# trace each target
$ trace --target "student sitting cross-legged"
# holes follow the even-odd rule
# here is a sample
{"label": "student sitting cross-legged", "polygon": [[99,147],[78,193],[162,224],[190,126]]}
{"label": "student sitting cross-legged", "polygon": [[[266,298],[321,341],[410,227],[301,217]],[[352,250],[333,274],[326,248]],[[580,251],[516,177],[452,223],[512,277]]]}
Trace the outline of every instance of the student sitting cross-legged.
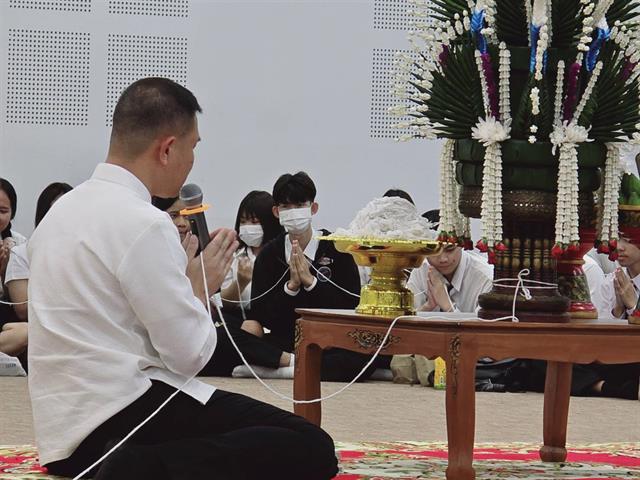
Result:
{"label": "student sitting cross-legged", "polygon": [[[286,351],[293,352],[295,323],[298,316],[294,310],[302,308],[352,309],[357,306],[360,287],[360,279],[357,267],[350,255],[338,252],[331,241],[318,240],[318,236],[329,235],[328,230],[314,229],[312,219],[318,210],[315,184],[305,172],[281,175],[273,187],[274,204],[273,213],[287,232],[277,237],[263,248],[256,260],[253,273],[252,294],[254,298],[260,297],[264,292],[271,291],[258,300],[254,300],[252,307],[252,316],[271,332],[265,337]],[[340,349],[333,349],[323,352],[322,379],[330,381],[350,381],[361,371],[371,357],[365,355]],[[374,363],[360,379],[367,379],[376,368]]]}

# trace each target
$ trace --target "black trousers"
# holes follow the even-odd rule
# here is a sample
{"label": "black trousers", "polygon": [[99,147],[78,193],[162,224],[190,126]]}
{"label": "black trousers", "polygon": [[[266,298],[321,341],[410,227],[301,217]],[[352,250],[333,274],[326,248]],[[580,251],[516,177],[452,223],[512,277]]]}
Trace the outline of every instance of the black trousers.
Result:
{"label": "black trousers", "polygon": [[[593,386],[598,382],[603,381],[601,396],[636,400],[638,396],[638,391],[640,380],[640,363],[626,364],[607,364],[594,363],[586,365],[573,364],[571,395],[576,396],[593,396],[597,395],[593,390]],[[530,360],[527,368],[522,375],[522,384],[524,389],[540,392],[544,391],[546,368],[546,361]]]}
{"label": "black trousers", "polygon": [[[300,417],[275,407],[239,394],[217,390],[207,404],[203,405],[181,392],[106,461],[95,475],[98,480],[186,480],[194,479],[239,480],[260,479],[323,480],[333,478],[338,472],[333,440],[323,430]],[[157,408],[175,389],[161,382],[154,381],[152,386],[144,395],[100,426],[86,438],[69,458],[46,465],[50,474],[73,477],[85,469]]]}
{"label": "black trousers", "polygon": [[[242,320],[230,314],[224,313],[225,321],[232,336],[241,351],[249,363],[270,368],[279,368],[283,350],[264,339],[251,334],[241,329]],[[218,341],[213,356],[200,373],[201,376],[230,376],[235,367],[244,364],[233,345],[224,327],[220,326],[216,328]]]}

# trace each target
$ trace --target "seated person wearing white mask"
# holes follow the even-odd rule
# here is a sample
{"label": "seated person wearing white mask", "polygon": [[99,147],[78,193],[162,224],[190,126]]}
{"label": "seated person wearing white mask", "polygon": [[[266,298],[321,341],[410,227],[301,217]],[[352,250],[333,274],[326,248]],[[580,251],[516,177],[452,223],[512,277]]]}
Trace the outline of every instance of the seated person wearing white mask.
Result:
{"label": "seated person wearing white mask", "polygon": [[[265,337],[286,351],[292,352],[294,348],[294,334],[297,308],[354,309],[358,302],[357,298],[337,288],[332,282],[355,294],[360,294],[360,280],[357,267],[350,255],[338,252],[331,241],[319,241],[317,237],[330,234],[325,230],[315,230],[312,226],[312,216],[318,212],[318,205],[315,201],[316,188],[311,178],[304,171],[293,174],[284,174],[276,182],[273,189],[274,206],[273,213],[287,232],[280,235],[263,247],[255,262],[252,286],[252,316],[271,332]],[[370,357],[360,354],[337,349],[324,351],[322,369],[322,379],[330,381],[350,381],[364,366]],[[368,378],[377,365],[373,365],[361,378]],[[257,298],[268,291],[264,297]]]}
{"label": "seated person wearing white mask", "polygon": [[222,299],[225,312],[244,320],[242,328],[258,336],[262,336],[263,330],[259,323],[251,319],[251,302],[253,269],[256,258],[264,246],[284,231],[277,218],[273,215],[272,211],[275,204],[271,194],[265,191],[252,191],[244,197],[239,206],[236,218],[235,229],[238,233],[240,244],[229,272],[222,285]]}
{"label": "seated person wearing white mask", "polygon": [[[249,320],[244,321],[239,317],[225,313],[224,317],[229,331],[239,349],[245,354],[245,358],[261,373],[268,371],[271,377],[278,377],[291,378],[293,374],[293,355],[280,349],[254,334],[256,324],[262,335],[262,328],[258,322]],[[233,346],[225,329],[220,322],[215,308],[212,304],[211,311],[217,334],[217,345],[212,357],[198,375],[205,376],[231,376],[234,369],[244,363]],[[179,212],[187,207],[180,198],[168,198],[152,197],[152,203],[159,209],[167,212],[177,229],[183,245],[192,234],[188,219]],[[281,228],[276,220],[276,227]],[[211,302],[216,302],[212,297]],[[271,195],[267,193],[270,200]]]}

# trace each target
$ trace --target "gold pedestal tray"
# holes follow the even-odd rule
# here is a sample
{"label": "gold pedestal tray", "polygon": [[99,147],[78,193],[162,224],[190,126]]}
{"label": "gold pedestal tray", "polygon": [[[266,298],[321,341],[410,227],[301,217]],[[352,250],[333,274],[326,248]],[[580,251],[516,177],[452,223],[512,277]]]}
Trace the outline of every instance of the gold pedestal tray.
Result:
{"label": "gold pedestal tray", "polygon": [[327,236],[319,239],[333,241],[338,251],[351,254],[357,265],[371,268],[371,284],[362,287],[360,302],[356,309],[356,313],[393,317],[416,314],[413,294],[406,286],[406,277],[403,270],[420,267],[426,257],[440,254],[446,244],[435,240],[420,240],[416,241],[402,240],[390,240]]}

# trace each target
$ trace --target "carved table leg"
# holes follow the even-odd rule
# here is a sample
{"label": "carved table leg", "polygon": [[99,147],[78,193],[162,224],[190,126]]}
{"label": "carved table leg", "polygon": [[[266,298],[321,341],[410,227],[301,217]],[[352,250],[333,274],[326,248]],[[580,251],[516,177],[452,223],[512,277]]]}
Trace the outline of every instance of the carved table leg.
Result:
{"label": "carved table leg", "polygon": [[[303,339],[300,344],[296,347],[295,358],[294,391],[294,400],[309,400],[321,397],[321,367],[322,351],[316,344],[306,344]],[[299,415],[305,418],[316,425],[320,426],[321,420],[321,402],[306,404],[294,404],[294,412]]]}
{"label": "carved table leg", "polygon": [[566,460],[567,452],[565,447],[566,443],[567,426],[572,373],[572,363],[548,362],[547,366],[544,399],[544,418],[543,429],[544,445],[540,450],[540,458],[546,462],[562,462]]}
{"label": "carved table leg", "polygon": [[446,410],[448,441],[448,467],[445,475],[448,480],[475,480],[475,474],[473,466],[473,453],[475,429],[475,367],[476,359],[462,353],[463,346],[460,337],[456,335],[450,340],[449,351],[446,360],[447,367],[446,376]]}

